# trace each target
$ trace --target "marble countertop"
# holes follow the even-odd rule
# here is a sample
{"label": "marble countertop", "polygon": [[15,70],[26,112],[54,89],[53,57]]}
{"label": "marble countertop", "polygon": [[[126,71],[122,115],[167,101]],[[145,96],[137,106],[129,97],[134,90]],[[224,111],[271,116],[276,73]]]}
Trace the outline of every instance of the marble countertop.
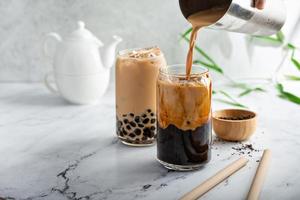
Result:
{"label": "marble countertop", "polygon": [[[72,199],[76,200],[93,199],[165,199],[177,199],[210,176],[244,154],[250,161],[247,166],[204,195],[201,199],[245,199],[250,186],[264,148],[270,148],[273,153],[273,159],[261,195],[261,199],[299,199],[300,195],[300,131],[300,107],[275,97],[275,92],[270,88],[268,93],[256,93],[241,99],[259,114],[259,126],[254,136],[249,141],[242,143],[227,143],[214,138],[211,162],[200,170],[191,172],[179,172],[169,171],[161,166],[155,159],[156,155],[156,147],[138,148],[128,147],[122,144],[116,139],[115,130],[115,122],[114,99],[112,90],[106,94],[97,106],[80,106],[70,105],[57,96],[49,94],[41,84],[6,84],[2,83],[0,89],[0,197],[7,199],[53,199],[57,200]],[[257,151],[245,150],[236,150],[244,144],[252,144]],[[227,106],[214,102],[214,110]]]}

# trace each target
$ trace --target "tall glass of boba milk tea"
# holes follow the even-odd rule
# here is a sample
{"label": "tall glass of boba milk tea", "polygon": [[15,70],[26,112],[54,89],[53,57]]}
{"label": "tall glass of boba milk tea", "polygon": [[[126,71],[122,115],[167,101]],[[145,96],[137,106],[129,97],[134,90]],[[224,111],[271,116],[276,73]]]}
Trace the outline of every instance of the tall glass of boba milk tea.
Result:
{"label": "tall glass of boba milk tea", "polygon": [[193,66],[189,78],[186,77],[185,65],[174,65],[161,69],[157,81],[157,108],[158,122],[157,145],[157,158],[159,162],[167,168],[180,171],[197,169],[210,161],[211,153],[211,139],[212,135],[211,124],[211,80],[207,69],[200,66]]}
{"label": "tall glass of boba milk tea", "polygon": [[116,105],[117,135],[123,143],[132,146],[148,146],[154,144],[156,137],[156,133],[157,129],[156,124],[156,82],[160,67],[166,67],[166,62],[163,54],[158,47],[149,47],[151,48],[130,49],[119,52],[116,63]]}

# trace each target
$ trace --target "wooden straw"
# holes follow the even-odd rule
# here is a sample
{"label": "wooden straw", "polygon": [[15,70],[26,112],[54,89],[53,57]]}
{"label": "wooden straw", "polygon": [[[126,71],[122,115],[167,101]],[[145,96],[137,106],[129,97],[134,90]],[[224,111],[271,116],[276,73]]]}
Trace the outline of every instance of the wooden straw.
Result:
{"label": "wooden straw", "polygon": [[213,176],[198,186],[188,193],[183,196],[180,200],[196,200],[215,186],[234,173],[247,164],[248,161],[249,160],[243,157],[242,157],[218,172]]}
{"label": "wooden straw", "polygon": [[261,161],[257,170],[251,186],[250,190],[248,194],[247,200],[257,200],[259,197],[260,192],[264,182],[271,158],[271,151],[267,149],[267,150],[264,151]]}

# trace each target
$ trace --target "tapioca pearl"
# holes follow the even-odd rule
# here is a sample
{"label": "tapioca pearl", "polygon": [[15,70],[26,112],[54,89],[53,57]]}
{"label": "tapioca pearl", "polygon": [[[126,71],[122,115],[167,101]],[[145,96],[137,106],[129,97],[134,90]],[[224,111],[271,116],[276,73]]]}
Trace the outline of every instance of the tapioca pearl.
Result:
{"label": "tapioca pearl", "polygon": [[135,122],[138,123],[141,121],[140,117],[138,116],[137,115],[134,119]]}
{"label": "tapioca pearl", "polygon": [[154,131],[153,131],[149,128],[144,128],[144,136],[151,138],[155,137],[154,136]]}
{"label": "tapioca pearl", "polygon": [[142,139],[143,141],[149,139],[145,136],[143,136]]}
{"label": "tapioca pearl", "polygon": [[151,130],[148,128],[144,128],[143,131],[143,135],[147,137],[150,137],[151,133]]}
{"label": "tapioca pearl", "polygon": [[135,136],[135,134],[131,133],[130,132],[129,137],[134,138]]}
{"label": "tapioca pearl", "polygon": [[145,118],[143,121],[144,124],[147,124],[149,122],[149,118]]}
{"label": "tapioca pearl", "polygon": [[134,114],[132,113],[129,114],[130,117],[134,117]]}
{"label": "tapioca pearl", "polygon": [[151,109],[147,109],[147,112],[150,113],[151,113]]}
{"label": "tapioca pearl", "polygon": [[146,118],[147,116],[148,115],[144,114],[143,113],[142,118]]}
{"label": "tapioca pearl", "polygon": [[129,125],[127,125],[126,128],[127,130],[131,130],[131,126]]}
{"label": "tapioca pearl", "polygon": [[138,127],[143,128],[145,126],[142,124],[138,124]]}
{"label": "tapioca pearl", "polygon": [[122,127],[121,133],[122,131],[123,135],[127,135],[128,134],[126,130],[123,128]]}
{"label": "tapioca pearl", "polygon": [[155,114],[153,113],[149,114],[153,117]]}
{"label": "tapioca pearl", "polygon": [[150,136],[150,138],[153,138],[155,136],[155,132],[153,131],[151,131]]}
{"label": "tapioca pearl", "polygon": [[119,133],[120,136],[121,134],[124,135],[126,134],[126,132],[122,130],[120,130]]}
{"label": "tapioca pearl", "polygon": [[153,118],[150,120],[151,124],[152,124],[156,123],[156,119]]}
{"label": "tapioca pearl", "polygon": [[151,126],[150,129],[151,131],[155,131],[156,127],[155,129],[155,126]]}
{"label": "tapioca pearl", "polygon": [[129,122],[129,120],[127,119],[125,119],[123,120],[125,124],[128,124]]}
{"label": "tapioca pearl", "polygon": [[126,114],[121,115],[124,117],[125,117],[128,115]]}
{"label": "tapioca pearl", "polygon": [[136,127],[136,123],[132,121],[129,123],[132,127]]}
{"label": "tapioca pearl", "polygon": [[140,129],[136,129],[135,128],[134,133],[139,136],[140,134],[141,136],[142,131]]}

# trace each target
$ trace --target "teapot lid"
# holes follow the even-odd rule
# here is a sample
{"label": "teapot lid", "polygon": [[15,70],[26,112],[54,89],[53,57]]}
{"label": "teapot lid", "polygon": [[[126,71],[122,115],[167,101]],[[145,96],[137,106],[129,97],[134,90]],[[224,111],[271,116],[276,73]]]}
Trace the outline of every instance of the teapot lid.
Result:
{"label": "teapot lid", "polygon": [[85,27],[85,23],[83,21],[79,21],[77,22],[78,26],[78,29],[72,32],[68,38],[69,39],[76,40],[80,39],[84,39],[92,41],[96,43],[97,45],[102,46],[103,46],[103,43],[87,29]]}

